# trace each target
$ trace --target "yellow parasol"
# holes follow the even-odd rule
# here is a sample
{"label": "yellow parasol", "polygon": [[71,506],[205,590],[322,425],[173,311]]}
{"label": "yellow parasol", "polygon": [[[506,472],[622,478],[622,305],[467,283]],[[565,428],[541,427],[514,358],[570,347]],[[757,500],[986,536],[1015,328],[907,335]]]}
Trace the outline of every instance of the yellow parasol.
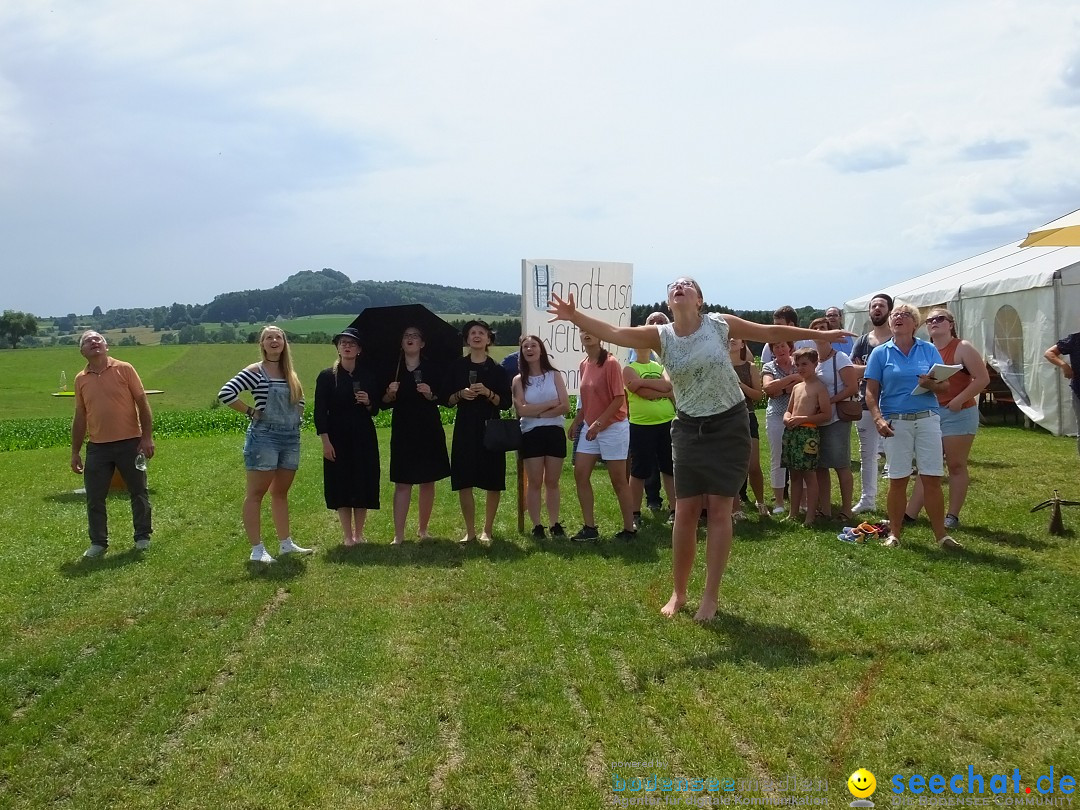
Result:
{"label": "yellow parasol", "polygon": [[1021,247],[1039,246],[1044,247],[1080,246],[1080,210],[1077,210],[1030,232],[1025,240],[1021,243]]}

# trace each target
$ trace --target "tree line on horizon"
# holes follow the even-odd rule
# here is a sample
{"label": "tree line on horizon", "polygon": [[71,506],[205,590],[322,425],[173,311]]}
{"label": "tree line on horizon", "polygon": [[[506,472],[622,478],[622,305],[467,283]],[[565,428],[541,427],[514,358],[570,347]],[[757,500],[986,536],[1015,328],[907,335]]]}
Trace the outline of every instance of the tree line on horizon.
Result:
{"label": "tree line on horizon", "polygon": [[[251,342],[258,331],[243,328],[269,322],[323,314],[358,313],[369,307],[420,303],[437,312],[474,313],[508,316],[493,323],[500,345],[516,345],[521,333],[519,294],[405,281],[352,281],[343,273],[327,268],[317,271],[299,271],[274,288],[220,293],[209,304],[174,304],[147,308],[120,308],[103,311],[98,305],[88,317],[72,313],[54,318],[46,339],[39,338],[39,317],[7,309],[0,318],[0,346],[28,347],[66,343],[76,329],[90,327],[105,331],[142,327],[163,333],[161,343]],[[773,310],[736,310],[711,304],[706,311],[733,314],[754,322],[771,323]],[[662,311],[669,315],[665,302],[631,306],[631,324],[642,324],[650,312]],[[803,325],[822,313],[822,309],[806,306],[796,309]],[[307,335],[290,335],[290,340],[329,340],[329,335],[314,333]],[[220,329],[208,328],[203,324],[219,322]],[[133,335],[125,338],[129,346],[137,343]]]}

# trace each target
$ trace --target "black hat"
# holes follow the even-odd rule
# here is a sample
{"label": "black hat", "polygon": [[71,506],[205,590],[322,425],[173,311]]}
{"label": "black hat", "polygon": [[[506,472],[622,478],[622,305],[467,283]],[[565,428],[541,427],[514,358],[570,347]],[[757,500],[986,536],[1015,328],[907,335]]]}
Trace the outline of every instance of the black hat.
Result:
{"label": "black hat", "polygon": [[347,327],[340,332],[334,335],[332,339],[333,344],[336,346],[341,338],[346,337],[355,341],[359,344],[362,344],[362,340],[359,331],[353,327]]}
{"label": "black hat", "polygon": [[487,332],[491,341],[494,342],[495,338],[495,333],[487,322],[479,319],[472,319],[464,324],[461,330],[462,341],[467,342],[469,331],[475,326],[482,326]]}

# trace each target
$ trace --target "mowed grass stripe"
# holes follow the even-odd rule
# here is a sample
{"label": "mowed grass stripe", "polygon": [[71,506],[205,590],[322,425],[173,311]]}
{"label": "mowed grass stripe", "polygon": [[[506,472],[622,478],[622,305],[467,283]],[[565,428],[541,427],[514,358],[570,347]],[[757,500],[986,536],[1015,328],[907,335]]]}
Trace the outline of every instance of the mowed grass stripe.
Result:
{"label": "mowed grass stripe", "polygon": [[[670,536],[658,521],[631,543],[536,542],[515,532],[511,474],[492,549],[456,547],[462,530],[456,495],[440,484],[432,528],[437,540],[390,549],[390,485],[384,474],[383,509],[369,519],[370,547],[341,550],[336,517],[322,503],[319,448],[306,434],[292,502],[294,535],[319,553],[271,567],[248,566],[239,515],[244,483],[239,436],[162,440],[150,471],[157,532],[147,555],[130,552],[130,513],[121,495],[110,500],[115,547],[100,563],[84,565],[85,511],[63,448],[0,454],[0,484],[17,496],[0,503],[10,539],[0,577],[0,791],[12,807],[289,806],[598,807],[610,803],[612,762],[660,759],[660,775],[718,778],[828,777],[833,800],[844,799],[843,779],[860,763],[885,772],[950,772],[969,761],[986,774],[1018,767],[1026,774],[1069,772],[1077,745],[1075,669],[1080,662],[1076,538],[1045,535],[1046,513],[1027,514],[1076,464],[1073,444],[1020,430],[994,429],[979,434],[971,495],[958,536],[969,548],[954,556],[935,549],[925,522],[907,530],[902,550],[842,545],[825,529],[809,532],[751,518],[739,525],[718,621],[701,628],[684,616],[664,622],[657,612],[670,591]],[[595,478],[601,527],[610,533],[619,524],[604,470]],[[579,519],[569,471],[564,479],[564,524],[575,529]],[[690,603],[700,595],[704,546],[700,544]]]}

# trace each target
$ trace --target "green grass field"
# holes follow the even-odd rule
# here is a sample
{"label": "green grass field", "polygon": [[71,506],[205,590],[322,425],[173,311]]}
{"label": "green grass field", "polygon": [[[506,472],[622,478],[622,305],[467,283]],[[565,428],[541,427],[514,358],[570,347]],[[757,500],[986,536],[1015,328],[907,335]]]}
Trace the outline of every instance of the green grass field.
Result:
{"label": "green grass field", "polygon": [[[1062,539],[1045,534],[1049,514],[1027,512],[1055,488],[1077,499],[1075,444],[1040,432],[999,427],[982,430],[975,446],[972,491],[958,536],[968,548],[951,556],[932,547],[925,524],[909,529],[901,550],[841,545],[828,530],[808,531],[754,518],[740,524],[717,622],[697,627],[686,614],[669,623],[657,615],[670,590],[670,532],[654,519],[631,544],[538,542],[517,534],[512,473],[492,549],[456,547],[461,528],[456,496],[440,483],[431,542],[390,549],[390,487],[384,471],[383,508],[369,519],[370,546],[347,551],[339,545],[336,518],[322,505],[319,442],[305,431],[301,470],[291,496],[294,535],[318,553],[265,570],[247,565],[239,515],[243,486],[240,433],[203,420],[220,384],[256,356],[253,345],[113,348],[116,356],[134,362],[148,386],[166,390],[151,400],[162,421],[232,434],[162,439],[150,474],[157,535],[148,554],[134,553],[125,535],[131,514],[122,495],[110,499],[115,546],[104,560],[84,564],[85,512],[64,448],[0,452],[7,564],[0,574],[0,807],[602,807],[639,794],[613,789],[636,776],[757,780],[739,787],[740,795],[781,797],[768,783],[791,776],[827,780],[830,802],[850,802],[843,781],[859,765],[876,773],[884,801],[892,774],[977,772],[1076,775],[1079,562],[1075,529]],[[72,400],[51,397],[63,368],[70,382],[83,362],[73,347],[0,352],[5,418],[44,423],[70,417]],[[307,387],[334,356],[331,346],[295,345],[296,365]],[[601,530],[618,529],[614,500],[602,469],[595,474]],[[569,467],[563,476],[563,522],[573,531],[580,522]],[[701,559],[690,593],[701,591]],[[617,763],[659,761],[649,769]],[[719,795],[701,787],[697,800]]]}
{"label": "green grass field", "polygon": [[[511,474],[491,549],[457,547],[461,526],[455,495],[439,484],[432,541],[391,548],[390,484],[383,473],[383,508],[369,519],[370,546],[343,550],[334,515],[322,506],[319,442],[305,432],[300,471],[291,498],[294,535],[318,553],[267,568],[248,565],[239,516],[243,487],[240,435],[161,440],[149,474],[157,533],[148,553],[130,549],[130,511],[122,494],[109,499],[115,545],[103,560],[84,563],[85,513],[65,448],[0,453],[5,564],[0,572],[0,808],[132,807],[599,808],[633,796],[624,786],[647,776],[732,780],[741,796],[785,797],[774,783],[792,776],[828,782],[819,795],[846,805],[845,778],[860,765],[877,775],[876,804],[890,804],[891,775],[1020,772],[1027,787],[1041,774],[1077,775],[1080,640],[1079,513],[1065,513],[1068,537],[1047,535],[1048,514],[1027,512],[1055,488],[1076,499],[1076,444],[1037,432],[998,427],[981,431],[974,451],[972,492],[957,535],[968,547],[952,555],[933,547],[926,523],[908,528],[901,550],[842,544],[827,529],[809,531],[755,518],[740,523],[716,621],[700,627],[685,613],[668,622],[657,613],[670,591],[670,533],[657,519],[629,543],[538,542],[517,534]],[[614,499],[600,470],[595,476],[601,531],[617,530]],[[563,474],[563,523],[574,529],[580,520],[569,469]],[[701,591],[704,565],[699,556],[690,605]],[[206,372],[212,389],[232,358]],[[703,784],[686,798],[718,797]],[[380,430],[385,467],[389,435]]]}
{"label": "green grass field", "polygon": [[[146,388],[164,390],[150,399],[153,410],[186,410],[211,407],[221,386],[243,367],[259,359],[258,346],[246,344],[193,344],[166,346],[109,347],[111,356],[132,363],[137,369]],[[0,374],[6,382],[0,397],[1,419],[19,419],[70,416],[73,410],[73,399],[50,396],[59,389],[61,370],[65,373],[69,389],[73,388],[74,376],[86,365],[77,348],[68,346],[12,350],[0,350]],[[331,366],[336,357],[333,345],[293,344],[291,348],[296,369],[309,397],[313,396],[315,380],[320,370]],[[492,347],[491,356],[501,361],[514,347]]]}

